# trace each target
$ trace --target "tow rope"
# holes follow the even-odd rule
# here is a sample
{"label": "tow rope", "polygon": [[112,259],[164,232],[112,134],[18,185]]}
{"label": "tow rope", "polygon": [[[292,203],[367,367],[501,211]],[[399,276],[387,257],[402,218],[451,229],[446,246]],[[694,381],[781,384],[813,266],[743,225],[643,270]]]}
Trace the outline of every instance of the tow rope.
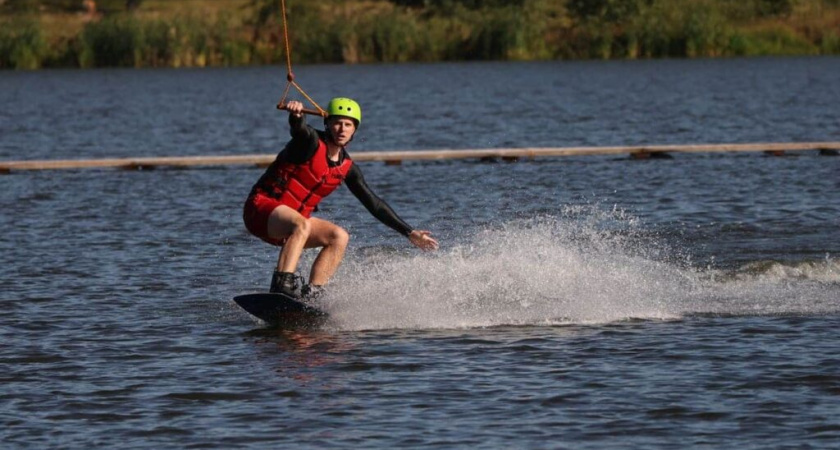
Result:
{"label": "tow rope", "polygon": [[287,69],[287,82],[282,97],[277,105],[277,109],[286,110],[287,106],[286,100],[288,96],[291,87],[293,86],[317,109],[303,109],[303,113],[325,117],[327,116],[326,111],[319,106],[300,86],[296,81],[292,69],[292,60],[287,21],[285,0],[281,0],[282,17]]}

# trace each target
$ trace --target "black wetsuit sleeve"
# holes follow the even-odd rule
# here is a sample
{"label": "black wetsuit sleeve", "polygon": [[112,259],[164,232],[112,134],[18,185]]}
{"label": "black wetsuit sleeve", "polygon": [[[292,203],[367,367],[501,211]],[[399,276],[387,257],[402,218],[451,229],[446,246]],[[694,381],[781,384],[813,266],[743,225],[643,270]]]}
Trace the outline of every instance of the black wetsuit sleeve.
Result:
{"label": "black wetsuit sleeve", "polygon": [[296,164],[302,164],[311,159],[317,150],[319,136],[317,130],[311,127],[306,124],[305,116],[296,117],[290,113],[289,118],[290,132],[292,139],[286,145],[280,154],[279,157],[286,161]]}
{"label": "black wetsuit sleeve", "polygon": [[290,114],[289,119],[290,131],[292,138],[265,171],[251,190],[251,195],[260,190],[271,190],[276,181],[277,166],[287,161],[294,164],[303,164],[312,158],[317,150],[319,135],[318,131],[307,125],[304,117],[295,117]]}
{"label": "black wetsuit sleeve", "polygon": [[374,194],[365,181],[361,171],[356,164],[353,164],[350,169],[346,178],[345,182],[350,191],[356,196],[371,214],[384,224],[405,236],[409,236],[413,229],[396,214],[386,202]]}

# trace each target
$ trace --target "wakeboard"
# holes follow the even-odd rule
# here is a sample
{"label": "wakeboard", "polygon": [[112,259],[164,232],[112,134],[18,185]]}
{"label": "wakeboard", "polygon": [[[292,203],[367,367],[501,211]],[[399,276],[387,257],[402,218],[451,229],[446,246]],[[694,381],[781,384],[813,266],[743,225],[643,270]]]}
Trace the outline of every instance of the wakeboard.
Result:
{"label": "wakeboard", "polygon": [[270,325],[280,327],[313,327],[323,324],[327,318],[326,312],[304,303],[300,299],[280,293],[254,293],[234,297],[234,301],[245,311]]}

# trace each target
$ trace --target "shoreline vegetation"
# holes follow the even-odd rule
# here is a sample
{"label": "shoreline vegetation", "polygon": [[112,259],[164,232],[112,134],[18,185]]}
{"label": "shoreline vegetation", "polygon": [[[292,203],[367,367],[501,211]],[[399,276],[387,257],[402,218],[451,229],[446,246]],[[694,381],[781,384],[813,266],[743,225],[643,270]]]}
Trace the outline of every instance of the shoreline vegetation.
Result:
{"label": "shoreline vegetation", "polygon": [[[840,0],[331,0],[286,0],[293,63],[373,63],[484,60],[634,59],[788,55],[840,55]],[[280,0],[0,0],[0,69],[124,67],[196,67],[282,64],[286,62]]]}

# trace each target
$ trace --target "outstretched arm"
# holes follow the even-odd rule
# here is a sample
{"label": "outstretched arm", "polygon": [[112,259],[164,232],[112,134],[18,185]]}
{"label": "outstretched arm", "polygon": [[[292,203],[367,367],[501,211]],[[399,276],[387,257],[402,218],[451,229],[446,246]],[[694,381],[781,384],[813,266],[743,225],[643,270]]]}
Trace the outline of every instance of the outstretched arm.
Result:
{"label": "outstretched arm", "polygon": [[302,112],[303,108],[303,103],[296,101],[290,101],[287,106],[289,113],[289,118],[290,132],[292,139],[283,150],[284,158],[288,161],[296,164],[300,164],[311,159],[318,147],[318,138],[317,131],[307,125],[305,117]]}
{"label": "outstretched arm", "polygon": [[371,214],[384,224],[407,237],[413,245],[424,250],[436,250],[439,246],[438,242],[432,237],[430,231],[420,230],[414,230],[396,214],[386,202],[374,194],[365,181],[361,171],[356,164],[353,164],[345,181],[350,190],[361,202]]}

